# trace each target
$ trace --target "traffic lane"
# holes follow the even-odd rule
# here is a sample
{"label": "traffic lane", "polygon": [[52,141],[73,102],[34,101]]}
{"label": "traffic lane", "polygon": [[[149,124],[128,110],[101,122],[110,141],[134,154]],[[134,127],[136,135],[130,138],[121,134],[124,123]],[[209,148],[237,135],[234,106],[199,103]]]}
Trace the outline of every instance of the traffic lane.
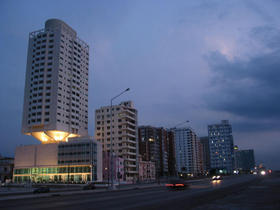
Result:
{"label": "traffic lane", "polygon": [[199,182],[197,182],[191,183],[190,188],[195,189],[199,188],[203,189],[214,188],[212,189],[227,187],[232,185],[237,184],[241,182],[246,182],[258,178],[257,176],[249,175],[244,175],[240,176],[227,176],[222,179],[223,180],[212,181],[212,179],[202,180]]}
{"label": "traffic lane", "polygon": [[[122,191],[110,192],[94,194],[82,195],[74,196],[66,197],[68,196],[59,197],[55,197],[42,199],[39,199],[37,203],[36,200],[32,200],[31,203],[27,204],[29,208],[31,207],[35,209],[44,207],[48,208],[53,207],[61,207],[65,206],[72,207],[76,208],[76,205],[83,205],[89,203],[95,202],[96,205],[100,207],[108,207],[108,201],[113,204],[112,207],[115,207],[123,204],[123,200],[129,200],[131,204],[141,201],[142,203],[153,202],[160,202],[164,197],[168,196],[169,199],[178,198],[178,196],[187,196],[185,195],[193,192],[193,191],[198,189],[191,186],[190,188],[194,190],[189,190],[185,192],[179,192],[176,194],[166,194],[168,195],[161,194],[167,192],[165,188],[149,189],[137,191],[138,190],[130,191]],[[199,190],[213,187],[208,181],[208,184],[201,186]],[[17,207],[17,205],[8,206],[11,207]],[[18,203],[20,206],[20,200]],[[26,201],[22,202],[26,204]],[[112,202],[115,200],[117,202]],[[216,187],[218,186],[213,186]]]}
{"label": "traffic lane", "polygon": [[279,197],[280,193],[280,176],[271,175],[271,176],[259,177],[259,181],[247,187],[242,189],[237,192],[218,200],[213,200],[207,204],[202,205],[194,209],[200,210],[205,209],[280,209],[280,201]]}
{"label": "traffic lane", "polygon": [[[133,206],[129,206],[123,209],[133,209],[138,210],[143,209],[147,210],[152,209],[172,209],[170,210],[179,209],[191,209],[201,205],[205,205],[203,209],[208,209],[207,204],[212,202],[223,198],[226,196],[230,196],[237,193],[255,183],[258,183],[260,179],[257,177],[250,177],[252,178],[247,178],[243,181],[239,180],[239,182],[232,182],[230,183],[220,182],[219,187],[215,186],[206,187],[203,189],[196,191],[192,191],[192,193],[187,196],[183,196],[179,195],[173,199],[163,199],[161,202],[144,204],[140,206],[135,205]],[[228,209],[227,207],[223,209]]]}
{"label": "traffic lane", "polygon": [[102,196],[98,194],[92,194],[86,196],[82,195],[67,197],[40,198],[37,200],[18,200],[11,202],[13,203],[0,204],[0,208],[3,207],[9,209],[18,209],[19,205],[21,208],[19,209],[47,209],[51,208],[60,209],[75,209],[79,208],[86,209],[90,209],[94,207],[96,209],[124,209],[125,207],[134,206],[134,205],[139,206],[150,203],[159,202],[168,197],[168,199],[173,199],[179,196],[186,196],[186,194],[191,194],[193,190],[179,191],[170,191],[163,187],[160,189],[147,189],[131,190],[123,192],[120,191],[112,193],[112,192],[105,194]]}
{"label": "traffic lane", "polygon": [[122,209],[126,207],[131,208],[139,206],[147,205],[151,205],[155,203],[160,203],[163,201],[171,201],[175,199],[187,197],[198,192],[202,192],[206,190],[212,190],[226,185],[226,183],[232,184],[232,181],[226,180],[218,184],[219,185],[214,185],[210,182],[205,182],[198,185],[191,185],[189,190],[181,191],[169,191],[165,188],[161,187],[150,189],[144,189],[124,191],[120,191],[78,195],[55,197],[42,198],[30,200],[19,200],[9,204],[7,202],[5,206],[10,208],[8,209],[16,208],[19,206],[23,207],[27,207],[27,209],[58,208],[64,208],[71,209],[92,207],[94,205],[96,208],[117,209],[117,208]]}
{"label": "traffic lane", "polygon": [[83,194],[77,194],[61,196],[46,197],[30,199],[10,200],[0,202],[0,208],[17,209],[20,205],[21,209],[34,209],[49,208],[59,206],[68,206],[68,205],[85,203],[85,204],[93,202],[106,202],[114,200],[118,200],[124,198],[143,196],[145,195],[148,196],[151,194],[163,193],[167,189],[164,187],[156,187],[158,188],[147,189],[143,189],[127,190],[119,191],[103,192]]}

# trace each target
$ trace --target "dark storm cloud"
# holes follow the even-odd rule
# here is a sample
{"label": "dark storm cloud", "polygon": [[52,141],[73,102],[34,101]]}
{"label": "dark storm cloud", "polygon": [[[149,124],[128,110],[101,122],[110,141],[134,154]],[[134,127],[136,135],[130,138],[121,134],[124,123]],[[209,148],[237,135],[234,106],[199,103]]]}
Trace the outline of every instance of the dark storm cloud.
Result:
{"label": "dark storm cloud", "polygon": [[231,114],[258,120],[270,120],[275,123],[280,116],[280,49],[280,34],[278,29],[270,26],[253,28],[250,33],[250,38],[255,41],[259,42],[264,47],[262,52],[253,53],[256,55],[246,59],[236,59],[230,60],[224,55],[219,52],[213,52],[207,57],[211,71],[213,74],[212,83],[214,90],[211,96],[207,96],[207,102],[211,109],[218,110],[222,110],[231,113]]}

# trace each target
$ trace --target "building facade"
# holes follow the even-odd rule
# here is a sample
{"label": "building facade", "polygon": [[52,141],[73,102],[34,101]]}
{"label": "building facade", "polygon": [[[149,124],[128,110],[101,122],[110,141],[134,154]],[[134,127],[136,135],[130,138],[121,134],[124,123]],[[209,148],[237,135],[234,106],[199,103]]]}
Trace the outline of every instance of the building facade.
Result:
{"label": "building facade", "polygon": [[250,149],[246,150],[237,150],[234,152],[235,158],[235,169],[238,169],[240,171],[245,171],[249,172],[250,170],[254,169],[255,165],[254,150]]}
{"label": "building facade", "polygon": [[[114,155],[115,155],[124,159],[124,181],[138,180],[138,171],[137,160],[138,152],[137,117],[137,111],[134,107],[132,101],[127,101],[121,103],[117,105],[112,106],[112,148]],[[111,123],[110,106],[106,106],[96,110],[95,113],[95,139],[101,143],[103,151],[110,151]]]}
{"label": "building facade", "polygon": [[23,110],[22,127],[22,133],[33,136],[43,143],[54,143],[66,140],[71,137],[84,136],[88,135],[88,97],[89,47],[85,42],[78,38],[75,30],[62,21],[57,19],[48,19],[45,24],[45,28],[37,31],[29,33],[28,55],[27,60]]}
{"label": "building facade", "polygon": [[114,154],[112,159],[113,163],[112,165],[113,169],[111,171],[110,153],[109,151],[103,151],[103,181],[108,182],[109,184],[111,176],[111,172],[113,172],[113,180],[116,182],[120,183],[124,181],[124,159]]}
{"label": "building facade", "polygon": [[175,158],[174,136],[173,132],[163,128],[159,128],[150,126],[139,126],[138,130],[139,140],[139,153],[142,157],[142,161],[151,161],[155,163],[156,171],[156,178],[164,176],[172,176],[176,175],[176,171],[175,166],[176,165]]}
{"label": "building facade", "polygon": [[192,175],[190,176],[201,174],[199,163],[200,163],[199,154],[198,139],[196,133],[190,128],[176,128],[174,129],[173,129],[175,137],[175,142],[176,160],[176,164],[178,173],[183,174]]}
{"label": "building facade", "polygon": [[102,181],[102,152],[101,146],[98,142],[94,141],[92,137],[77,137],[75,138],[69,138],[68,142],[63,142],[55,144],[45,144],[37,145],[19,146],[16,148],[14,173],[13,180],[15,182],[36,182],[73,183],[84,183],[90,181]]}
{"label": "building facade", "polygon": [[149,182],[154,181],[155,181],[156,177],[156,171],[155,162],[150,161],[146,161],[142,160],[142,158],[140,154],[139,157],[139,181]]}
{"label": "building facade", "polygon": [[14,158],[6,157],[4,157],[0,156],[0,183],[3,182],[4,182],[8,180],[12,180],[14,164]]}
{"label": "building facade", "polygon": [[167,134],[168,136],[168,175],[171,176],[177,176],[176,161],[175,145],[175,141],[174,132],[172,130],[168,130]]}
{"label": "building facade", "polygon": [[205,167],[203,154],[204,150],[204,145],[200,142],[199,138],[197,142],[198,148],[198,171],[199,175],[207,174],[206,173]]}
{"label": "building facade", "polygon": [[208,136],[204,137],[200,137],[200,143],[202,146],[202,151],[203,163],[203,167],[206,172],[209,172],[211,168],[210,161],[210,154],[209,141]]}
{"label": "building facade", "polygon": [[210,153],[211,169],[215,169],[224,170],[224,173],[231,173],[233,172],[234,164],[233,141],[232,131],[232,127],[227,120],[222,120],[220,124],[218,124],[208,125],[208,133],[209,143]]}

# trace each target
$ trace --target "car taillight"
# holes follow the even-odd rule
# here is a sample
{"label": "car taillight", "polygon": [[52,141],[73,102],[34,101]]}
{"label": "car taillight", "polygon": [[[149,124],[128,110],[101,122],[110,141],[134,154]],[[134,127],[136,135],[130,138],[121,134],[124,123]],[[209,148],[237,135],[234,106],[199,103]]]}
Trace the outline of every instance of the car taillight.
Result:
{"label": "car taillight", "polygon": [[175,186],[173,184],[166,184],[167,187]]}
{"label": "car taillight", "polygon": [[175,186],[184,186],[184,184],[175,184]]}

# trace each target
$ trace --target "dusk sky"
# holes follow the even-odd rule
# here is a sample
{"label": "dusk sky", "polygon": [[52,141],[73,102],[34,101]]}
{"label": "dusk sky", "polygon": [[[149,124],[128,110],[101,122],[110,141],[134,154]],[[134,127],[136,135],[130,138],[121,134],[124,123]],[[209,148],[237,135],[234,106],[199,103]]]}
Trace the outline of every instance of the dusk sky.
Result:
{"label": "dusk sky", "polygon": [[28,40],[29,33],[43,28],[46,20],[52,18],[61,19],[77,31],[79,37],[90,45],[89,113],[89,134],[94,136],[94,110],[110,103],[110,99],[128,87],[132,89],[113,102],[118,103],[125,100],[132,100],[138,111],[139,125],[171,127],[186,120],[191,121],[185,126],[190,126],[201,136],[207,135],[207,124],[218,123],[224,119],[229,120],[233,127],[234,144],[238,145],[240,149],[254,149],[256,161],[274,169],[280,169],[280,9],[280,2],[276,0],[213,0],[165,1],[161,0],[93,1],[48,0],[24,1],[0,0],[0,45],[1,85],[0,154],[13,157],[16,145],[40,143],[34,138],[21,134],[21,126]]}

